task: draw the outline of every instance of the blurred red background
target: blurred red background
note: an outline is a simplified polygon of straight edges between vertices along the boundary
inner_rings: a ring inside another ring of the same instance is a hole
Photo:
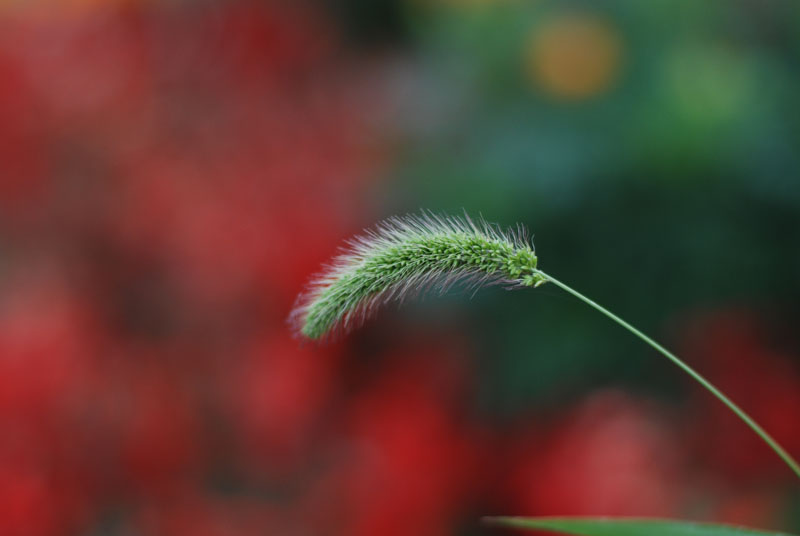
[[[77,2],[4,8],[0,26],[0,532],[7,536],[93,535],[236,536],[263,534],[431,535],[484,533],[477,520],[484,514],[604,514],[688,516],[770,526],[782,523],[791,475],[750,432],[703,392],[692,390],[682,405],[615,387],[598,388],[565,404],[528,408],[507,419],[485,419],[471,403],[481,380],[471,339],[451,322],[426,328],[392,320],[392,332],[352,337],[324,346],[294,340],[285,321],[297,293],[344,238],[384,215],[375,200],[394,158],[387,128],[393,95],[386,66],[396,61],[395,51],[366,52],[352,48],[328,9],[301,2],[208,2],[203,5]],[[771,348],[772,331],[750,310],[703,313],[680,325],[681,351],[748,409],[792,452],[800,453],[800,379],[792,357]]]

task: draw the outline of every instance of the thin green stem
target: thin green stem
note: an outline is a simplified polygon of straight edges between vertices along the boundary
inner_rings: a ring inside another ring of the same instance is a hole
[[[652,339],[627,322],[597,303],[544,272],[538,270],[536,271],[548,281],[592,307],[620,325],[662,354],[699,383],[730,409],[746,424],[785,462],[798,477],[800,477],[800,464],[750,416],[709,381],[683,361]]]

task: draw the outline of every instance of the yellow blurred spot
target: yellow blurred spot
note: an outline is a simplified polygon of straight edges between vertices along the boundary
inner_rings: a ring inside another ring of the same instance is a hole
[[[527,74],[533,83],[547,93],[560,98],[578,100],[597,95],[609,89],[617,79],[620,69],[622,46],[618,31],[605,20],[589,14],[561,15],[534,28],[528,42],[525,61]]]

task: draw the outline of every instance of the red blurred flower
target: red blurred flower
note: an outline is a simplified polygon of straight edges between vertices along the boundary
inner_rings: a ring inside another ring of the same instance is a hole
[[[130,528],[135,532],[155,536],[262,536],[266,534],[287,534],[298,527],[286,525],[286,515],[267,506],[259,500],[196,494],[187,491],[180,498],[148,504],[138,512],[130,524]]]
[[[389,362],[352,400],[352,406],[343,428],[343,432],[332,450],[334,467],[309,499],[322,525],[337,527],[339,533],[353,535],[436,535],[450,532],[463,504],[475,497],[478,469],[477,445],[472,439],[475,433],[466,423],[460,401],[464,399],[465,357],[458,352],[459,345],[443,342],[434,344],[410,344],[380,358]]]
[[[234,430],[248,461],[247,470],[255,472],[264,467],[274,477],[298,470],[298,464],[307,460],[313,439],[327,413],[338,389],[335,388],[337,369],[341,362],[338,349],[303,346],[289,335],[286,329],[276,333],[271,333],[256,343],[227,379],[226,399],[232,401],[230,417],[234,424]]]
[[[770,348],[766,330],[755,316],[747,312],[731,311],[708,315],[695,320],[687,338],[686,353],[692,361],[699,363],[707,376],[757,421],[793,455],[800,456],[800,373],[793,357]],[[718,476],[731,477],[743,482],[765,483],[791,479],[792,475],[779,458],[745,425],[724,406],[704,392],[697,390],[694,420],[694,440],[698,457],[703,466],[717,472]]]
[[[662,416],[651,404],[615,391],[603,391],[595,394],[579,406],[562,415],[546,433],[536,432],[532,442],[524,439],[517,447],[508,469],[515,515],[600,515],[665,516],[674,515],[679,507],[681,475],[681,452]]]
[[[137,366],[120,378],[121,382],[114,386],[120,392],[108,394],[105,403],[116,402],[117,413],[110,414],[113,424],[118,427],[119,450],[124,488],[155,497],[181,489],[187,479],[191,482],[199,480],[198,470],[202,467],[203,458],[207,445],[200,422],[200,409],[186,390],[187,385],[178,377],[171,377],[165,367],[154,367],[150,366]]]
[[[74,438],[80,421],[81,400],[90,394],[90,377],[99,347],[92,315],[79,298],[66,289],[60,278],[39,267],[32,258],[26,274],[8,273],[8,284],[0,311],[0,533],[15,536],[62,534],[86,521],[90,489],[87,485],[81,442]]]
[[[0,161],[0,238],[3,242],[3,282],[0,303],[0,534],[45,536],[85,530],[122,510],[121,526],[156,534],[262,534],[275,527],[291,527],[291,520],[264,520],[258,511],[269,510],[262,487],[288,485],[280,479],[264,482],[264,471],[302,461],[333,390],[335,351],[327,363],[315,349],[298,347],[281,328],[294,296],[309,274],[360,221],[358,193],[376,163],[368,122],[372,101],[336,46],[335,33],[316,9],[296,3],[226,2],[195,6],[98,6],[78,12],[28,13],[23,7],[0,21]],[[236,485],[254,490],[248,499],[225,501],[208,491],[209,481],[232,466]]]

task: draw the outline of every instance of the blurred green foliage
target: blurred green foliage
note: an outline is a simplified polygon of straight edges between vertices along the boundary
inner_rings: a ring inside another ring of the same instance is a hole
[[[534,233],[542,268],[580,289],[672,346],[686,312],[740,305],[770,312],[787,324],[797,318],[800,299],[800,151],[800,70],[800,6],[794,2],[684,1],[535,2],[410,2],[405,8],[415,60],[399,110],[404,128],[399,138],[400,156],[389,191],[382,192],[386,214],[414,211],[421,207],[455,213],[465,210],[503,224],[526,223]],[[684,381],[654,354],[592,312],[552,289],[535,293],[481,292],[470,310],[477,328],[469,332],[483,338],[484,400],[492,412],[514,413],[531,404],[605,383],[623,383],[672,394]]]

